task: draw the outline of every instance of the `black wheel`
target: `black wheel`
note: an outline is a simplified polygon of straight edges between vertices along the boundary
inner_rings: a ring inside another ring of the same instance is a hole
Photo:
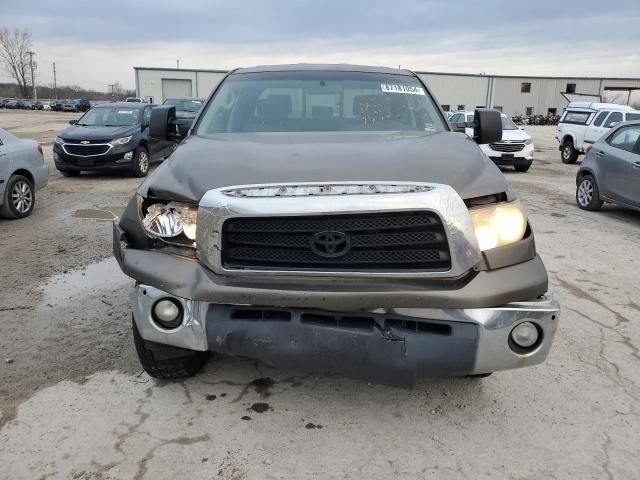
[[[133,336],[136,349],[139,360],[145,372],[152,377],[164,379],[178,379],[192,376],[198,373],[203,367],[210,355],[209,352],[194,351],[151,342],[145,340],[141,337],[134,320],[133,323]]]
[[[133,162],[132,171],[132,175],[136,177],[144,177],[148,174],[150,162],[149,151],[144,147],[138,147],[134,155]]]
[[[516,171],[519,172],[527,172],[529,169],[531,165],[531,163],[526,163],[528,164],[519,164],[514,166]]]
[[[574,164],[578,157],[578,151],[574,149],[572,140],[569,139],[564,142],[563,147],[561,151],[561,159],[563,163],[568,164]]]
[[[581,179],[576,190],[576,202],[580,209],[591,211],[595,211],[600,209],[604,202],[600,199],[599,192],[595,179],[592,175],[584,175]]]
[[[481,378],[485,378],[490,376],[494,373],[492,372],[487,372],[489,373],[475,374],[467,375],[467,378],[476,378],[480,379]]]
[[[60,170],[60,173],[65,177],[74,177],[79,176],[81,172],[80,171],[70,170]]]
[[[2,207],[0,207],[0,215],[6,218],[14,219],[19,218],[23,218],[29,216],[33,210],[35,203],[35,194],[32,182],[27,178],[21,175],[15,175],[10,177],[5,189]]]

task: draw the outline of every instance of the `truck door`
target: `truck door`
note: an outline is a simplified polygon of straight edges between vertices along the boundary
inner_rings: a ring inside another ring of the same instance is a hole
[[[607,130],[603,126],[605,120],[611,112],[609,111],[600,111],[596,116],[592,124],[587,127],[584,138],[585,148],[590,144],[594,144]]]
[[[640,125],[635,125],[621,128],[613,133],[605,142],[601,142],[594,150],[602,175],[602,193],[611,198],[629,204],[640,204],[640,166],[640,156],[637,149],[640,137]]]

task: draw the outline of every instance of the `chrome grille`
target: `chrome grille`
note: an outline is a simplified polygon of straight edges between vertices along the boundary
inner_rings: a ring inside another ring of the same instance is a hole
[[[522,151],[525,146],[525,142],[514,142],[510,143],[502,142],[495,143],[491,143],[490,148],[495,151],[510,153]]]
[[[107,153],[111,147],[109,144],[75,144],[65,143],[63,146],[64,150],[69,154],[79,156],[87,156],[102,155]]]

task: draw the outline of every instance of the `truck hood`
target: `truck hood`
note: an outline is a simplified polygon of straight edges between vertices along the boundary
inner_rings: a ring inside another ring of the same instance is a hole
[[[507,191],[507,183],[499,169],[483,154],[478,146],[463,133],[443,132],[432,134],[411,134],[395,132],[315,132],[311,133],[240,133],[187,137],[171,156],[149,176],[138,191],[144,197],[151,195],[159,199],[198,202],[208,190],[235,185],[301,182],[366,181],[410,181],[448,184],[464,199]]]
[[[140,125],[116,126],[91,126],[71,125],[57,135],[66,140],[103,140],[107,141],[118,138],[124,137],[130,135],[135,132],[140,130]]]

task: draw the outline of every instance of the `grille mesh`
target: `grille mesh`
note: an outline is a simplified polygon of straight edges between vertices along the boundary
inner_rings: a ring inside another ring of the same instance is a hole
[[[404,270],[445,271],[451,267],[450,255],[444,227],[438,216],[431,212],[398,212],[316,216],[255,218],[235,218],[227,220],[223,226],[222,262],[224,267],[230,269],[364,271],[400,271]],[[347,237],[349,245],[340,255],[331,258],[318,254],[318,245],[314,236],[323,232],[339,232]]]
[[[68,153],[74,155],[83,156],[98,155],[105,154],[109,149],[109,145],[93,145],[89,144],[85,145],[75,144],[65,144],[65,148]]]
[[[505,152],[510,153],[522,151],[525,145],[522,141],[522,143],[494,143],[490,144],[490,148],[495,151]]]

